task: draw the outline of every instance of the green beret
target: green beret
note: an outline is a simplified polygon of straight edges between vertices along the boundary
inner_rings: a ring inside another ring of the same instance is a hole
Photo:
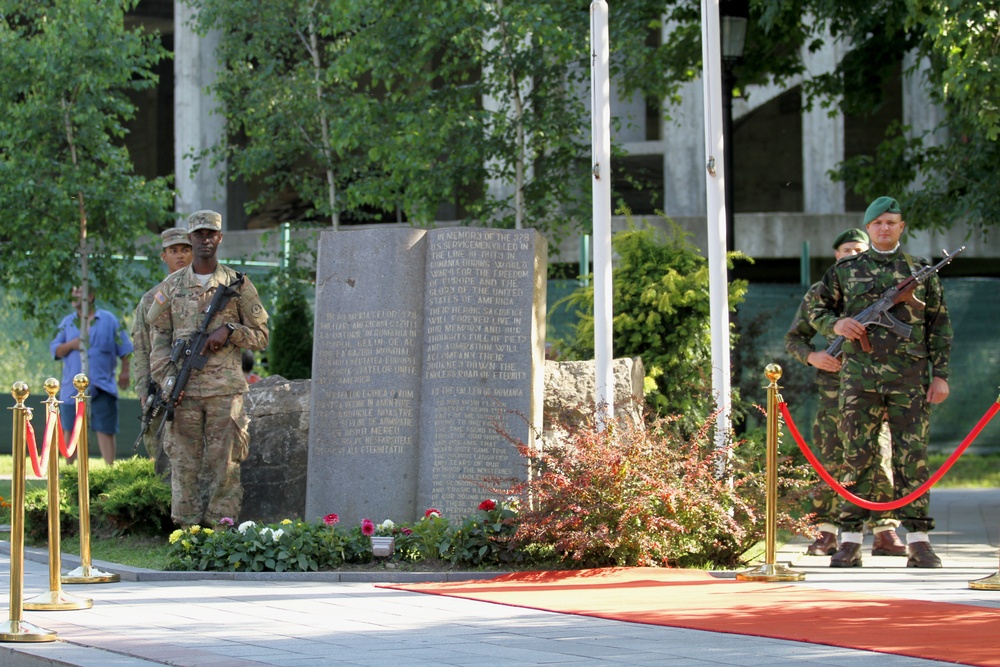
[[[893,198],[886,196],[881,196],[873,201],[866,210],[863,224],[866,226],[873,220],[884,213],[894,213],[901,214],[901,209],[897,201]]]
[[[847,242],[858,242],[866,244],[870,244],[870,240],[868,234],[863,230],[856,228],[852,228],[844,231],[836,237],[832,247],[836,250],[843,244]]]

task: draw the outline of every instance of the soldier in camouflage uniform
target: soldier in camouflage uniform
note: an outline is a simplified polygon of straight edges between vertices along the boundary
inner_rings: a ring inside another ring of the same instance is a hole
[[[268,342],[267,314],[249,277],[245,279],[237,294],[214,316],[207,329],[210,333],[203,350],[209,357],[205,368],[193,372],[176,405],[170,434],[164,444],[171,465],[172,519],[182,527],[198,524],[215,525],[225,516],[237,521],[242,503],[243,491],[240,480],[240,464],[249,453],[248,420],[244,410],[243,397],[248,388],[242,370],[242,349],[264,350]],[[152,328],[150,361],[152,377],[165,390],[171,388],[179,370],[170,360],[172,346],[177,339],[185,339],[196,332],[217,289],[232,283],[238,274],[232,269],[217,262],[216,253],[222,239],[220,214],[212,211],[199,211],[188,217],[188,230],[194,256],[192,265],[169,276],[156,291],[147,318]],[[200,476],[208,482],[206,490],[199,487]]]
[[[818,282],[812,285],[802,301],[785,337],[786,350],[791,356],[805,365],[817,367],[816,382],[818,393],[817,409],[813,427],[813,443],[818,450],[827,469],[837,478],[842,466],[843,450],[839,425],[840,361],[823,350],[815,350],[812,342],[817,333],[809,321],[809,313],[817,299],[822,283]],[[839,528],[839,506],[837,494],[825,483],[819,483],[812,496],[812,511],[815,516],[813,524],[819,531],[819,536],[807,549],[808,555],[832,555],[838,550],[837,535]],[[875,540],[872,550],[873,555],[906,555],[906,548],[894,530],[900,523],[888,513],[873,513],[872,524]],[[868,235],[860,229],[848,229],[838,235],[833,245],[836,260],[866,251],[870,245]],[[877,481],[880,491],[892,495],[891,479],[880,466],[877,472]],[[884,427],[880,432],[880,451],[889,451],[888,430]]]
[[[143,408],[150,395],[150,328],[145,317],[153,302],[153,297],[159,285],[145,293],[134,311],[131,332],[134,348],[132,366],[134,387]],[[192,260],[192,250],[186,229],[170,228],[161,233],[162,245],[161,260],[167,265],[168,275],[188,266]],[[148,454],[154,462],[157,473],[164,474],[169,472],[169,462],[156,436],[163,418],[162,412],[150,425],[143,437]]]
[[[930,405],[944,401],[950,392],[947,380],[952,330],[939,276],[933,275],[914,291],[915,300],[895,305],[892,315],[914,329],[907,340],[880,326],[866,332],[872,349],[865,353],[861,342],[867,328],[852,317],[879,298],[882,293],[906,278],[927,261],[903,253],[898,242],[905,226],[898,203],[891,197],[879,197],[867,209],[864,220],[873,247],[865,253],[839,261],[823,278],[818,302],[811,311],[810,321],[823,336],[844,335],[840,412],[845,451],[844,482],[852,483],[855,494],[877,501],[889,500],[876,494],[874,479],[878,449],[878,431],[884,416],[888,419],[893,446],[892,465],[896,498],[908,494],[927,480],[927,445]],[[928,534],[935,524],[927,514],[929,493],[897,511],[907,532],[907,567],[941,568],[941,562],[930,546]],[[861,566],[861,529],[870,512],[851,503],[843,503],[841,513],[842,539],[840,549],[831,557],[831,567]]]

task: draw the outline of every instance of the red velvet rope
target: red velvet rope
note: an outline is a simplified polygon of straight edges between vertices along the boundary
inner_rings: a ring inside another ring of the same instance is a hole
[[[33,471],[36,477],[42,477],[44,468],[48,465],[48,458],[53,435],[53,430],[59,430],[58,414],[49,413],[47,412],[44,437],[41,454],[38,453],[34,430],[30,421],[26,421],[27,433],[27,442]]]
[[[84,419],[85,407],[85,403],[81,400],[77,405],[76,413],[73,430],[71,434],[70,442],[68,446],[65,440],[63,432],[60,428],[58,437],[60,450],[67,459],[71,458],[76,452]]]
[[[786,403],[782,401],[778,406],[793,438],[807,459],[822,479],[842,497],[865,509],[874,510],[893,510],[908,504],[925,493],[938,481],[942,478],[1000,409],[1000,399],[997,400],[983,416],[943,465],[920,487],[902,498],[889,502],[873,502],[855,495],[843,487],[823,466],[804,441],[793,421]]]

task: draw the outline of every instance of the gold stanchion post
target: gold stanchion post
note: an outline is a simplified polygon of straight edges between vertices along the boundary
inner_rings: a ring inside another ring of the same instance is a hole
[[[24,517],[26,460],[26,435],[27,421],[30,417],[30,409],[24,405],[24,401],[29,395],[29,387],[24,381],[17,381],[12,387],[12,395],[16,402],[13,408],[13,423],[12,452],[13,463],[11,513],[10,588],[10,600],[9,621],[0,622],[0,641],[9,642],[44,642],[55,641],[57,637],[55,632],[40,628],[22,620],[23,601],[24,553]]]
[[[52,441],[49,445],[48,473],[48,514],[49,578],[50,590],[25,602],[24,609],[42,611],[74,610],[91,608],[93,604],[92,599],[76,597],[63,591],[61,585],[60,521],[59,480],[58,474],[59,456],[57,433],[52,432]],[[59,381],[50,377],[43,385],[49,397],[45,402],[47,409],[47,415],[54,415],[55,420],[59,419],[59,402],[56,397],[60,387]],[[81,450],[78,456],[87,457],[87,450]],[[57,421],[56,428],[62,428]]]
[[[89,443],[88,439],[89,427],[86,410],[84,409],[78,444],[78,485],[80,552],[81,565],[61,577],[62,584],[112,583],[120,581],[120,574],[102,571],[92,566],[91,549],[91,528],[89,498]],[[77,391],[75,398],[78,407],[87,397],[85,392],[89,385],[87,376],[81,373],[76,375],[72,381]]]
[[[775,563],[777,527],[777,473],[778,451],[778,404],[780,400],[777,382],[783,373],[781,367],[776,364],[769,364],[765,370],[765,375],[769,381],[767,397],[766,490],[765,562],[759,566],[737,574],[736,578],[742,580],[771,581],[799,581],[805,579],[805,574],[791,569],[786,566]]]
[[[982,590],[1000,591],[1000,570],[996,573],[984,578],[968,582],[969,589]],[[1000,397],[997,397],[996,402],[1000,403]]]

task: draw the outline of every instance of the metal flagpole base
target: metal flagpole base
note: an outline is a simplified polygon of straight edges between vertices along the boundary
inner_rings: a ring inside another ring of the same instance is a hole
[[[793,570],[786,566],[779,564],[769,564],[765,563],[755,568],[745,571],[737,573],[736,580],[769,581],[801,581],[805,579],[805,573]]]
[[[40,628],[23,620],[19,621],[8,620],[0,623],[0,641],[7,642],[47,642],[54,641],[58,638],[55,632]]]
[[[92,600],[88,598],[80,598],[69,594],[61,590],[59,591],[49,591],[24,602],[23,606],[24,610],[39,611],[62,610],[75,610],[92,608],[93,604]]]
[[[83,584],[106,583],[120,582],[120,575],[116,573],[110,573],[102,571],[92,566],[82,566],[82,565],[61,576],[61,584]]]
[[[980,579],[971,581],[967,584],[970,589],[983,590],[1000,590],[1000,571],[990,576]]]

